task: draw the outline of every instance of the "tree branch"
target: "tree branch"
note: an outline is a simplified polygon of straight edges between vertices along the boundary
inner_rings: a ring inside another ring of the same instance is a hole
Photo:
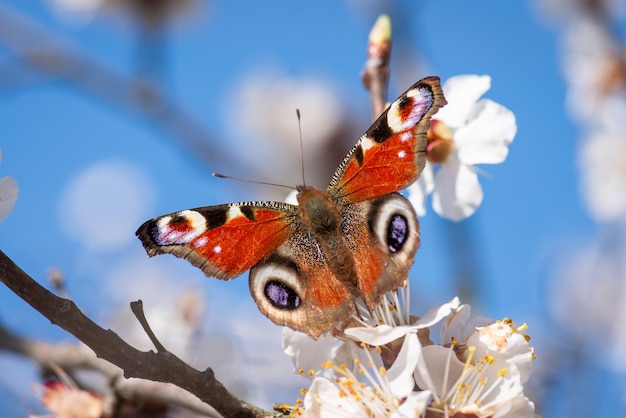
[[[114,332],[100,327],[83,314],[72,301],[57,296],[45,289],[24,272],[8,257],[0,250],[0,281],[54,324],[69,332],[92,349],[98,357],[113,363],[122,369],[126,378],[138,378],[161,382],[171,383],[186,390],[213,407],[225,417],[261,417],[265,413],[261,409],[248,404],[232,395],[215,377],[211,368],[201,371],[196,370],[168,351],[156,353],[152,351],[142,352],[129,345]]]
[[[386,107],[386,99],[390,70],[389,65],[391,50],[391,23],[389,17],[385,15],[381,15],[377,20],[371,30],[369,36],[366,62],[361,76],[362,82],[370,94],[372,107],[373,119],[376,120]]]

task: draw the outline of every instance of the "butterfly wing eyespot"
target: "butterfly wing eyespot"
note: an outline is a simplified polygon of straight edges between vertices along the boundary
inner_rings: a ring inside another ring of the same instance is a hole
[[[331,179],[328,190],[335,199],[341,202],[354,202],[366,200],[397,191],[408,186],[418,178],[425,165],[426,159],[426,136],[430,123],[430,117],[446,103],[438,77],[427,77],[416,83],[389,106],[359,140],[342,162]]]
[[[136,233],[150,257],[157,254],[169,253],[187,260],[201,269],[207,276],[227,280],[237,277],[248,270],[282,243],[292,232],[295,227],[296,206],[275,202],[245,202],[186,210],[155,218],[143,224]]]
[[[374,200],[370,202],[370,209],[368,218],[370,230],[381,246],[391,259],[395,260],[397,264],[407,265],[407,271],[420,244],[419,224],[414,208],[408,200],[398,193],[393,193]]]
[[[251,269],[249,281],[250,292],[260,311],[276,324],[289,327],[307,334],[313,338],[317,338],[348,318],[356,312],[353,301],[354,297],[336,274],[329,267],[322,254],[314,252],[312,248],[317,245],[313,237],[305,233],[296,233],[279,246],[272,254],[262,260]]]
[[[384,294],[399,287],[405,287],[409,270],[413,262],[414,256],[420,244],[419,223],[413,207],[409,201],[398,193],[392,193],[377,198],[345,205],[343,214],[344,222],[344,236],[352,250],[356,265],[358,285],[367,306],[372,309],[379,303]]]

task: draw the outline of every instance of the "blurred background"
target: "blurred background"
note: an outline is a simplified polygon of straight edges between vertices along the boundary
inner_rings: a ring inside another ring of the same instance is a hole
[[[626,329],[626,235],[626,102],[623,95],[626,76],[624,2],[605,0],[538,0],[533,2],[328,0],[315,2],[163,0],[1,0],[0,9],[0,177],[11,175],[20,186],[14,210],[0,225],[0,248],[35,279],[52,289],[50,279],[62,277],[65,291],[87,315],[141,349],[153,348],[128,309],[128,302],[141,298],[149,321],[166,347],[198,368],[212,367],[226,386],[246,400],[268,409],[274,402],[293,402],[307,381],[295,374],[280,345],[280,329],[259,313],[248,291],[247,275],[231,282],[205,279],[201,271],[170,255],[148,259],[134,232],[146,219],[177,210],[237,201],[285,199],[284,189],[213,178],[212,172],[291,185],[302,183],[296,107],[301,110],[307,184],[324,187],[340,161],[372,121],[369,97],[360,80],[369,30],[380,13],[389,13],[394,27],[389,100],[425,75],[488,74],[493,84],[485,96],[511,109],[517,118],[518,131],[505,164],[480,167],[485,199],[474,216],[457,224],[445,220],[431,210],[421,219],[422,243],[411,272],[412,312],[417,315],[458,295],[473,307],[473,314],[528,323],[537,357],[526,391],[543,417],[623,416],[626,412]],[[43,411],[31,388],[39,379],[37,367],[26,358],[0,351],[0,417],[20,417]],[[54,326],[5,288],[0,286],[0,326],[18,335],[49,342],[72,342],[74,338]]]

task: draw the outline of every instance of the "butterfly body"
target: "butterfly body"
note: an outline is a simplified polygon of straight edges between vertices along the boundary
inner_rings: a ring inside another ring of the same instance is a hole
[[[170,253],[186,259],[199,268],[208,276],[228,281],[250,269],[250,291],[260,310],[274,322],[306,333],[315,338],[357,313],[356,305],[360,300],[371,310],[378,304],[384,293],[406,284],[408,272],[419,244],[419,225],[412,205],[397,192],[417,179],[425,163],[426,137],[430,116],[445,103],[437,77],[429,77],[415,84],[389,107],[359,140],[337,169],[326,190],[305,186],[298,186],[298,205],[276,202],[244,202],[185,210],[153,219],[143,224],[137,232],[148,254]]]

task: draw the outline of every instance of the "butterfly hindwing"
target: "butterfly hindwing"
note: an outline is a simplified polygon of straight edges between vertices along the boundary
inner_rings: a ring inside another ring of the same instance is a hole
[[[322,244],[312,235],[304,231],[292,235],[269,256],[260,262],[251,269],[249,282],[251,295],[257,304],[260,311],[276,324],[285,326],[302,331],[315,338],[332,328],[339,322],[337,318],[347,318],[356,312],[353,301],[353,295],[337,273],[328,267],[328,255],[318,250]]]
[[[430,117],[446,103],[438,77],[427,77],[416,83],[391,104],[358,141],[339,166],[332,178],[328,187],[329,193],[339,201],[361,201],[397,191],[406,187],[416,180],[425,166],[427,141],[426,136],[430,123]]]
[[[384,294],[392,290],[406,285],[408,272],[420,243],[419,224],[413,207],[409,201],[398,193],[392,193],[377,198],[350,204],[346,206],[345,211],[362,213],[363,221],[353,216],[347,218],[350,227],[345,229],[345,238],[352,250],[354,259],[360,261],[356,264],[359,289],[367,306],[372,309],[377,305]]]
[[[280,245],[296,228],[295,206],[277,202],[247,202],[205,207],[181,211],[155,218],[143,224],[136,233],[150,256],[157,254],[170,253],[178,257],[184,258],[203,270],[207,276],[227,280],[234,278],[248,270]]]

